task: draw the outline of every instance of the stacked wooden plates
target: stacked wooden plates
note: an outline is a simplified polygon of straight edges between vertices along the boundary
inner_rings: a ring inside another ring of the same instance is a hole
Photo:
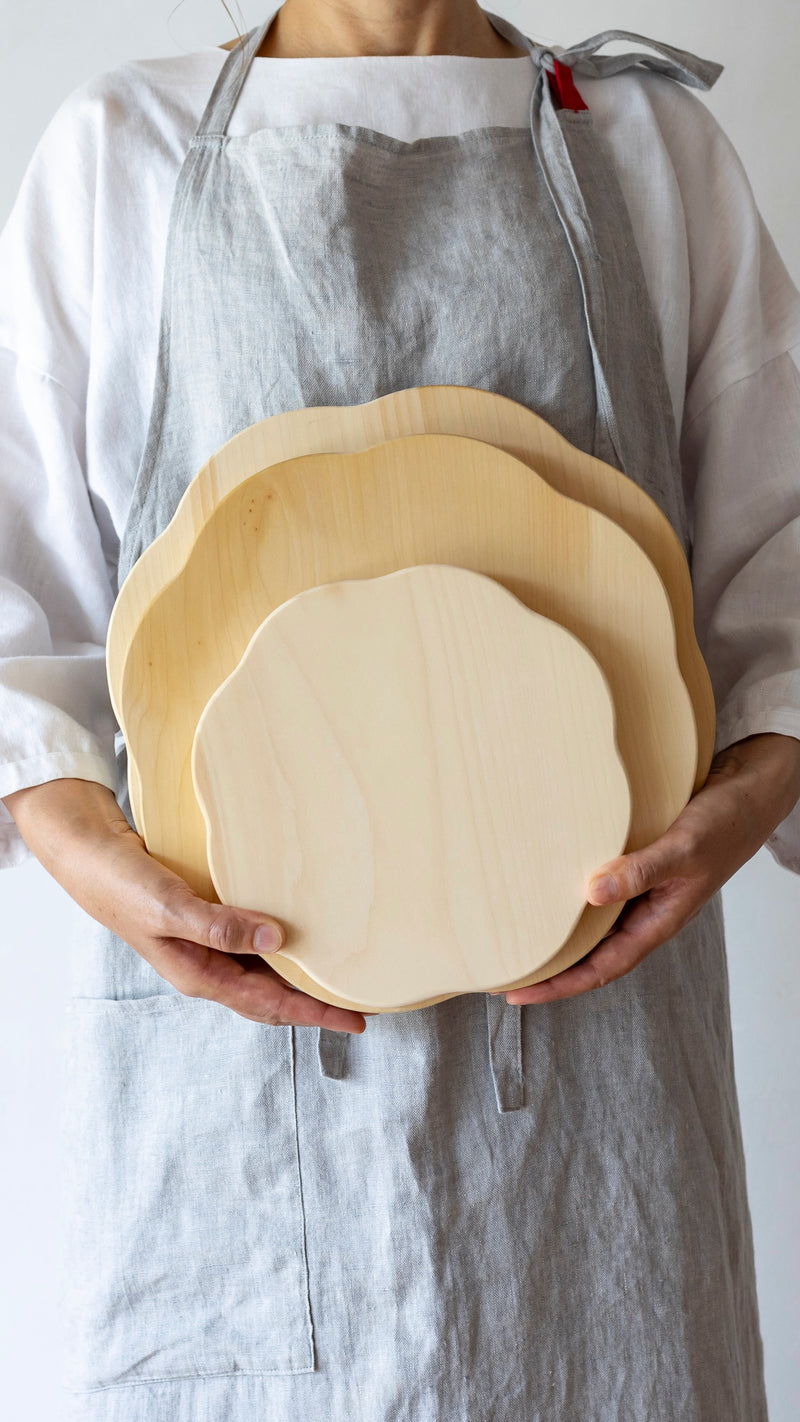
[[[120,590],[109,628],[108,669],[112,701],[127,743],[131,808],[147,848],[204,896],[275,915],[287,929],[284,949],[266,958],[283,977],[325,1001],[377,1011],[402,1010],[462,993],[533,983],[577,961],[608,932],[620,908],[586,904],[585,881],[603,861],[657,839],[706,779],[715,740],[714,694],[694,636],[690,575],[679,540],[657,505],[622,473],[576,450],[527,408],[489,391],[436,385],[396,392],[364,405],[287,411],[244,430],[216,453],[190,483],[170,524],[140,557]]]

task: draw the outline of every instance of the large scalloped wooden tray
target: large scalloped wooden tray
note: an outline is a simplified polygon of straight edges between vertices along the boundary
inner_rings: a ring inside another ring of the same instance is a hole
[[[376,578],[316,586],[283,602],[257,629],[240,662],[202,711],[194,740],[191,771],[208,830],[209,862],[222,901],[277,915],[287,932],[285,948],[265,958],[289,981],[300,967],[306,989],[368,1011],[397,1011],[522,980],[555,956],[585,908],[585,881],[595,866],[622,852],[629,830],[632,798],[615,738],[613,701],[607,679],[583,644],[559,624],[532,611],[493,579],[456,566],[420,565]]]
[[[529,467],[495,446],[459,435],[417,435],[389,441],[361,453],[310,455],[272,465],[236,486],[215,508],[198,533],[181,572],[156,597],[141,621],[126,661],[120,719],[143,789],[138,826],[150,850],[207,897],[215,897],[207,860],[204,825],[191,780],[191,747],[200,714],[214,692],[238,663],[253,632],[270,612],[298,592],[323,583],[375,576],[420,563],[448,563],[493,576],[530,607],[567,627],[587,646],[609,679],[617,709],[619,743],[634,794],[630,848],[650,842],[674,820],[690,796],[696,773],[697,733],[691,702],[678,666],[672,609],[662,581],[640,545],[617,524],[585,504],[562,496]],[[604,933],[620,909],[588,905],[562,954],[574,962]]]

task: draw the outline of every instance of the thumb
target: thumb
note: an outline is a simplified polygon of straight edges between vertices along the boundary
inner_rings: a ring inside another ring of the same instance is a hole
[[[586,882],[586,896],[589,902],[596,905],[616,903],[626,901],[646,892],[665,880],[673,871],[674,867],[669,849],[665,846],[658,848],[657,842],[642,849],[608,861],[592,874]]]
[[[213,904],[190,892],[179,912],[180,926],[175,935],[219,951],[231,954],[270,953],[282,948],[286,936],[284,928],[277,919],[256,911],[223,904]]]

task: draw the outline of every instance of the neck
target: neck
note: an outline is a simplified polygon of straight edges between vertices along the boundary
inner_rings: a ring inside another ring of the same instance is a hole
[[[475,0],[284,0],[258,52],[261,57],[298,58],[385,55],[456,55],[493,58],[523,57],[527,53],[499,35]]]

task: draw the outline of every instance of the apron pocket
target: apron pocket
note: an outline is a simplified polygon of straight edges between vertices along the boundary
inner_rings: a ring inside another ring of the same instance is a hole
[[[253,1023],[217,1003],[167,993],[138,999],[72,998],[67,1008],[67,1089],[63,1122],[66,1195],[64,1295],[67,1315],[68,1387],[78,1390],[163,1379],[237,1373],[295,1373],[314,1369],[296,1119],[293,1029]]]

